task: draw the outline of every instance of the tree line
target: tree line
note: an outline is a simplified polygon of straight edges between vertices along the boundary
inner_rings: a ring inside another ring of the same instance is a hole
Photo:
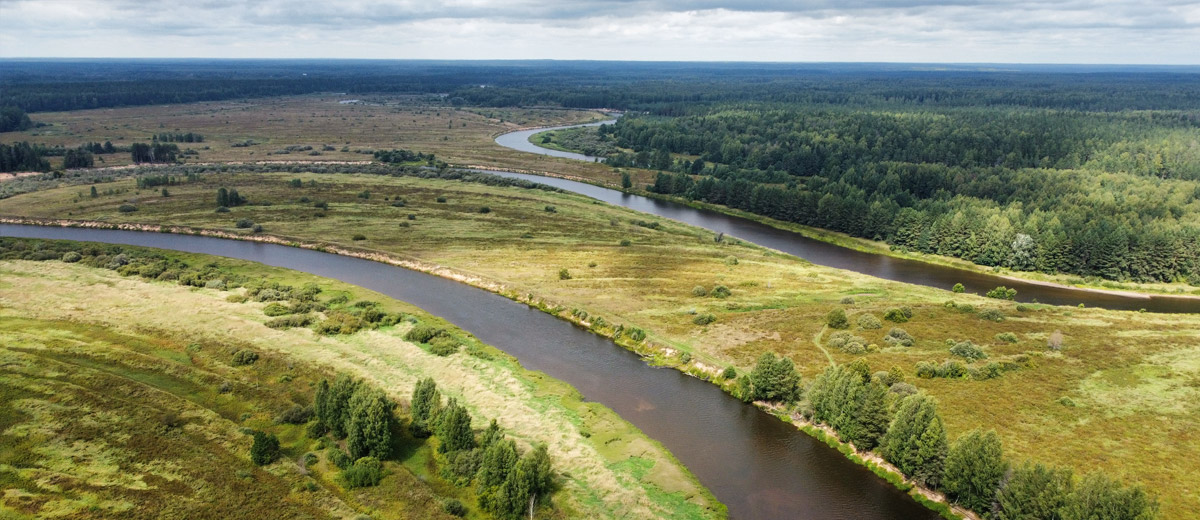
[[[1102,518],[1109,520],[1150,520],[1158,516],[1158,501],[1138,486],[1125,486],[1096,470],[1078,479],[1069,469],[1028,462],[1013,466],[1004,454],[1002,443],[995,431],[971,430],[950,443],[935,400],[904,381],[900,369],[872,373],[865,359],[826,368],[802,393],[799,376],[789,360],[767,353],[760,358],[752,374],[739,380],[737,392],[745,399],[769,401],[789,405],[798,401],[803,392],[805,401],[799,405],[802,413],[814,423],[826,425],[843,441],[861,451],[875,451],[916,484],[944,492],[953,503],[987,517],[1006,520],[1031,519],[1088,520]]]
[[[615,167],[632,166],[662,170],[648,190],[731,207],[785,221],[823,228],[890,243],[894,248],[959,257],[981,265],[1099,277],[1116,280],[1200,282],[1200,151],[1186,143],[1200,132],[1195,117],[1179,113],[1100,114],[1012,111],[999,109],[942,111],[874,112],[797,107],[738,106],[700,115],[666,119],[628,116],[594,131],[617,146],[635,151],[611,154],[606,162]]]

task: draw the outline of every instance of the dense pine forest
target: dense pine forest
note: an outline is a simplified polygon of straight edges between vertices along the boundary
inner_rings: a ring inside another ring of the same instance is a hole
[[[727,206],[786,221],[844,232],[857,237],[888,241],[893,247],[967,259],[981,265],[1139,281],[1200,281],[1200,113],[1192,111],[1143,111],[1097,112],[993,107],[931,110],[746,104],[715,106],[703,113],[674,118],[633,116],[593,131],[622,151],[609,155],[609,164],[663,170],[649,190]]]

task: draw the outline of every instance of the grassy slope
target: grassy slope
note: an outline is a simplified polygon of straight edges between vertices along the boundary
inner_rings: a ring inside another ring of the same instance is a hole
[[[302,427],[272,425],[272,418],[295,403],[308,404],[317,377],[345,371],[376,383],[404,403],[418,377],[431,376],[472,411],[479,429],[493,416],[518,443],[548,442],[557,471],[566,476],[554,502],[565,517],[670,516],[696,518],[714,516],[704,508],[716,502],[666,451],[604,407],[583,401],[568,385],[522,369],[512,359],[489,348],[491,361],[462,354],[440,358],[400,339],[408,325],[334,338],[317,336],[307,329],[276,330],[263,327],[262,304],[227,303],[226,292],[124,278],[110,271],[56,262],[0,261],[0,357],[4,358],[0,405],[8,410],[0,439],[0,478],[8,488],[0,507],[30,514],[72,510],[83,516],[145,516],[344,517],[367,510],[378,518],[443,518],[437,496],[457,496],[474,509],[470,491],[453,488],[428,471],[429,447],[409,439],[402,449],[409,472],[395,466],[381,487],[350,494],[331,484],[334,473],[321,461],[312,477],[324,485],[317,493],[297,490],[307,478],[293,461],[317,445],[303,437]],[[423,314],[413,307],[366,290],[296,272],[226,259],[176,254],[197,262],[214,261],[239,273],[295,284],[316,281],[329,293],[383,302],[387,310]],[[249,440],[239,427],[279,429],[287,457],[262,471],[248,462]],[[230,368],[227,357],[233,348],[251,348],[264,354],[252,367]],[[163,412],[176,411],[186,424],[177,430],[161,426]],[[626,468],[631,460],[653,468],[647,477]],[[221,381],[233,381],[235,390],[227,396],[215,391]]]
[[[978,426],[998,429],[1011,455],[1070,466],[1082,471],[1098,468],[1157,490],[1169,518],[1200,515],[1200,476],[1189,462],[1198,456],[1200,417],[1200,318],[1060,307],[1018,311],[1012,303],[898,283],[812,265],[800,259],[737,243],[715,244],[709,232],[598,203],[576,195],[480,186],[452,181],[302,174],[206,176],[199,184],[175,187],[169,199],[145,192],[90,199],[71,187],[0,200],[0,214],[180,224],[234,230],[234,220],[245,217],[262,224],[268,233],[369,248],[442,265],[504,284],[509,290],[601,316],[610,322],[646,328],[658,344],[694,355],[688,371],[714,370],[731,364],[744,374],[764,350],[791,356],[809,379],[832,359],[843,363],[855,358],[813,340],[830,336],[822,318],[833,308],[845,307],[853,323],[863,311],[879,317],[890,307],[909,304],[917,312],[912,322],[901,325],[919,340],[914,348],[884,348],[866,357],[876,371],[901,366],[911,382],[939,397],[952,437]],[[1024,368],[990,381],[916,379],[913,368],[919,360],[940,363],[949,357],[946,339],[975,341],[996,361],[1031,357]],[[255,202],[271,201],[271,206],[242,206],[225,215],[212,212],[216,187],[232,186]],[[1008,318],[998,324],[942,305],[948,300],[1004,311]],[[698,284],[710,289],[718,283],[731,287],[734,296],[723,300],[693,297],[690,290]],[[1060,329],[1067,340],[1061,354],[1046,351],[1047,336]],[[295,202],[301,197],[331,202],[326,216],[317,218],[311,205]],[[692,324],[692,311],[716,314],[717,322],[704,328]],[[881,329],[853,331],[878,346],[891,323]],[[316,180],[317,188],[289,189],[287,179]],[[115,207],[135,198],[140,211],[121,215]],[[994,338],[1000,332],[1014,332],[1020,341],[1009,345]],[[632,224],[636,219],[662,222],[659,231]],[[407,207],[393,208],[382,197],[404,197]],[[571,280],[558,280],[560,268],[570,269]],[[665,349],[660,361],[680,362]],[[365,201],[355,195],[366,189],[374,195]],[[351,241],[353,233],[365,233],[366,241]],[[851,306],[838,303],[848,295],[856,301]],[[485,215],[476,210],[485,204],[493,211]],[[115,184],[130,188],[132,179]]]

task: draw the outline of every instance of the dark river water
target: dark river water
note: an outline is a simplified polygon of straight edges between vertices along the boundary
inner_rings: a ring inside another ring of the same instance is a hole
[[[1163,296],[1135,297],[1043,285],[998,277],[982,273],[859,251],[808,238],[798,233],[779,229],[750,220],[713,211],[693,208],[685,205],[626,193],[581,182],[536,175],[487,171],[500,176],[525,179],[585,195],[612,204],[694,225],[797,256],[816,264],[849,270],[885,279],[949,290],[957,283],[962,283],[968,292],[982,294],[1000,285],[1017,289],[1017,301],[1065,305],[1079,305],[1124,310],[1145,309],[1150,312],[1173,313],[1200,313],[1200,299]],[[539,147],[527,142],[528,134],[535,131],[526,131],[526,137],[514,146],[505,137],[519,132],[501,135],[496,143],[523,151],[564,157],[560,152]]]
[[[728,396],[715,386],[670,369],[653,369],[631,352],[564,321],[492,293],[443,278],[365,260],[285,246],[195,236],[145,232],[10,225],[0,224],[0,236],[79,240],[143,246],[236,258],[302,271],[355,284],[413,304],[472,333],[481,340],[515,356],[525,366],[572,384],[588,399],[609,407],[670,450],[727,507],[733,519],[934,519],[938,517],[889,484],[827,446],[762,411]]]

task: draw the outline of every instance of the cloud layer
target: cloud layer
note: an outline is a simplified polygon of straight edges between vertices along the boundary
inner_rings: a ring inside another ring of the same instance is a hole
[[[0,55],[12,57],[204,57],[513,59],[536,58],[569,59],[771,61],[855,61],[1200,64],[1200,2],[1175,0],[1068,0],[1047,3],[1022,0],[762,0],[758,2],[709,0],[523,0],[377,1],[312,2],[296,0],[195,0],[188,2],[156,0],[0,0]]]

